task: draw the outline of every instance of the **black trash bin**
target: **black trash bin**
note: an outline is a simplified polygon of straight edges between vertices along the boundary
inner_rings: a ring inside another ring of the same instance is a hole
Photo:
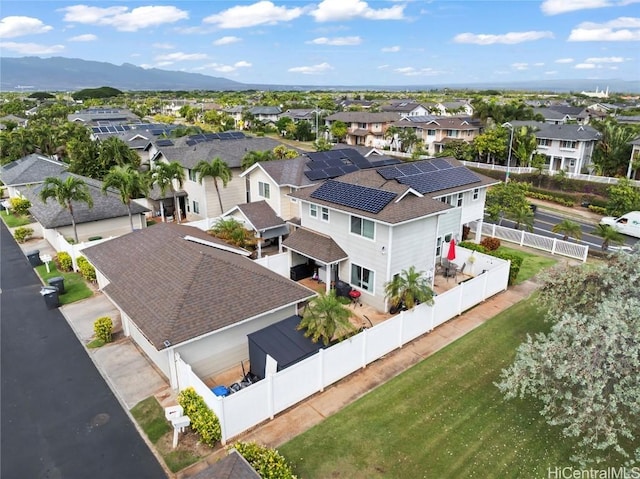
[[[56,288],[58,292],[58,294],[63,294],[65,293],[64,282],[64,278],[62,277],[53,277],[48,280],[48,285]]]
[[[44,298],[47,309],[54,309],[59,307],[59,301],[58,290],[56,287],[52,287],[42,287],[40,293]]]
[[[32,251],[26,253],[26,254],[29,261],[32,267],[36,267],[42,265],[43,263],[40,258],[40,251],[38,250],[34,250]]]

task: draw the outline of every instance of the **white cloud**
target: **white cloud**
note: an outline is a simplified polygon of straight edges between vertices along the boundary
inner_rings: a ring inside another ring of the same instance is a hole
[[[343,21],[357,18],[361,18],[369,20],[402,20],[404,17],[404,11],[405,5],[395,5],[388,8],[383,8],[377,9],[371,8],[367,2],[359,0],[323,0],[310,14],[317,22],[338,21]]]
[[[89,42],[97,40],[97,36],[93,34],[82,34],[84,35],[80,35],[69,38],[68,41],[73,42]]]
[[[527,70],[529,67],[528,63],[514,63],[511,65],[513,69],[520,70],[520,71]]]
[[[241,38],[234,36],[224,36],[214,41],[213,44],[218,46],[222,45],[226,45],[236,43],[241,41]]]
[[[154,66],[156,67],[160,67],[172,65],[175,62],[169,61],[160,61]]]
[[[389,47],[384,47],[380,50],[383,52],[388,53],[393,53],[398,52],[402,49],[401,48],[400,46],[393,46]]]
[[[568,12],[589,9],[608,7],[616,4],[617,3],[609,0],[545,0],[541,5],[542,12],[547,15],[555,15]]]
[[[194,53],[190,54],[181,52],[175,52],[167,54],[155,56],[155,60],[159,62],[164,62],[168,61],[172,62],[179,61],[185,61],[202,60],[207,58],[207,55],[202,53]]]
[[[317,74],[325,72],[334,69],[331,65],[325,62],[317,65],[294,67],[287,70],[292,73],[313,74]]]
[[[390,66],[387,64],[382,64],[384,65],[379,65],[377,68],[377,69],[384,70],[389,68]]]
[[[3,49],[25,55],[44,55],[62,52],[64,49],[64,45],[43,45],[32,43],[1,42],[0,43],[0,49]]]
[[[515,44],[547,38],[554,38],[553,32],[548,31],[530,31],[526,32],[511,32],[499,35],[487,34],[462,33],[455,36],[453,41],[457,43],[465,43],[482,45],[501,44]]]
[[[429,68],[420,68],[420,69],[413,67],[401,67],[394,69],[394,72],[401,74],[405,76],[433,76],[441,74],[443,72]]]
[[[236,71],[240,68],[248,68],[252,66],[252,64],[248,62],[244,61],[239,61],[231,65],[215,63],[207,64],[197,70],[211,69],[217,72],[224,73],[231,73]]]
[[[548,71],[544,72],[544,75],[555,75],[559,72],[555,71]]]
[[[187,11],[181,10],[173,6],[144,6],[135,8],[131,10],[127,7],[121,7],[117,6],[105,8],[95,7],[84,5],[76,5],[60,9],[65,13],[63,20],[72,23],[111,26],[120,31],[134,32],[140,29],[172,23],[180,20],[189,18]]]
[[[577,69],[595,69],[596,67],[596,65],[595,64],[585,63],[578,63],[580,64],[576,64],[575,67]]]
[[[625,61],[625,59],[621,57],[592,57],[584,60],[584,63],[592,63],[596,64],[605,63],[621,63]]]
[[[560,59],[555,60],[555,63],[564,64],[571,63],[575,62],[573,58],[562,58]]]
[[[358,45],[362,43],[362,39],[357,36],[352,36],[350,37],[336,37],[334,38],[320,37],[310,41],[306,43],[321,45],[340,46],[345,46]]]
[[[9,16],[0,20],[0,38],[13,38],[21,36],[45,33],[53,29],[53,27],[46,25],[39,19],[25,16]]]
[[[571,31],[568,41],[640,41],[640,18],[626,17],[620,17],[611,21],[599,24],[592,22],[583,22]]]
[[[153,43],[152,46],[153,48],[157,49],[168,50],[173,49],[176,47],[172,44],[168,43]]]
[[[304,13],[304,9],[300,8],[290,8],[275,6],[271,1],[261,1],[254,4],[245,6],[235,6],[219,13],[204,18],[204,23],[212,23],[223,29],[236,28],[245,28],[260,25],[274,25],[281,22],[286,22],[298,18]]]
[[[541,67],[545,65],[544,62],[536,62],[538,63],[534,63],[533,66],[537,67]]]

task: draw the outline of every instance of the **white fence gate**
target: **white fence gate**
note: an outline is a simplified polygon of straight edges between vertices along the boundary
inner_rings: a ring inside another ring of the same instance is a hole
[[[192,386],[217,416],[221,422],[223,443],[288,408],[385,355],[426,333],[470,308],[507,288],[510,266],[510,262],[492,257],[492,268],[446,292],[435,297],[433,307],[422,303],[409,311],[405,311],[350,338],[326,349],[320,349],[316,354],[226,397],[216,396],[192,370],[191,366],[178,357],[176,364],[179,390]]]

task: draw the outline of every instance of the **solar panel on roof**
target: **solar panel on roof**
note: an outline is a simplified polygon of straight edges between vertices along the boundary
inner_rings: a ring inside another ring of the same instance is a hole
[[[398,178],[399,182],[407,185],[416,190],[421,194],[444,190],[477,182],[481,180],[471,171],[464,167],[452,167],[418,175],[406,176]]]
[[[234,139],[242,139],[246,138],[245,134],[242,132],[230,132],[230,133]]]
[[[330,159],[340,159],[346,157],[345,150],[341,149],[337,150],[331,150],[324,152],[325,156]]]
[[[342,171],[346,174],[354,171],[358,171],[359,169],[356,165],[350,164],[348,165],[343,165],[340,167]]]
[[[311,169],[317,170],[319,169],[323,169],[329,167],[329,166],[325,161],[321,160],[313,160],[315,161],[310,161],[305,164]]]
[[[324,170],[320,169],[321,170],[309,170],[304,172],[305,176],[311,181],[315,181],[328,178],[327,174]]]
[[[208,134],[204,134],[205,139],[208,140],[218,139],[219,137],[217,133],[206,133]]]
[[[396,168],[401,172],[403,176],[408,176],[422,173],[423,172],[414,165],[409,163],[406,163],[401,165],[397,165]]]
[[[197,141],[189,139],[189,140],[186,141],[186,145],[189,146],[193,146],[197,144]]]
[[[100,133],[100,128],[98,127],[92,127],[93,134],[94,133]]]
[[[305,154],[305,155],[313,161],[326,159],[326,157],[325,152],[310,152]]]
[[[384,179],[389,180],[397,178],[401,176],[403,176],[401,171],[396,168],[395,166],[390,166],[392,167],[386,167],[378,169],[377,171]]]
[[[378,213],[398,195],[392,192],[332,180],[328,180],[309,195],[313,198],[372,213]]]
[[[429,162],[421,162],[416,164],[416,167],[423,172],[428,172],[435,171],[439,168],[437,168]]]
[[[174,144],[171,140],[167,139],[163,139],[156,142],[156,145],[162,147],[170,146],[174,146]]]
[[[334,178],[340,176],[344,174],[341,168],[339,167],[331,167],[324,169],[324,171],[328,176],[330,178]]]
[[[370,162],[373,168],[378,167],[384,166],[395,165],[401,163],[401,161],[396,159],[383,157],[383,158],[375,160],[373,160],[369,159]]]
[[[449,169],[454,167],[445,160],[441,158],[437,158],[437,159],[430,160],[432,165],[439,169]]]
[[[328,158],[324,161],[328,166],[333,167],[341,166],[345,164],[344,160],[341,158]]]

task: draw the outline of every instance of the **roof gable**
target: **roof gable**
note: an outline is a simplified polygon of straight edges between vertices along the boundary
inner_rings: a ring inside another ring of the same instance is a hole
[[[32,154],[2,166],[0,169],[0,179],[6,185],[21,185],[39,183],[43,182],[48,177],[56,177],[67,170],[67,165],[59,161],[53,160],[37,154]]]

